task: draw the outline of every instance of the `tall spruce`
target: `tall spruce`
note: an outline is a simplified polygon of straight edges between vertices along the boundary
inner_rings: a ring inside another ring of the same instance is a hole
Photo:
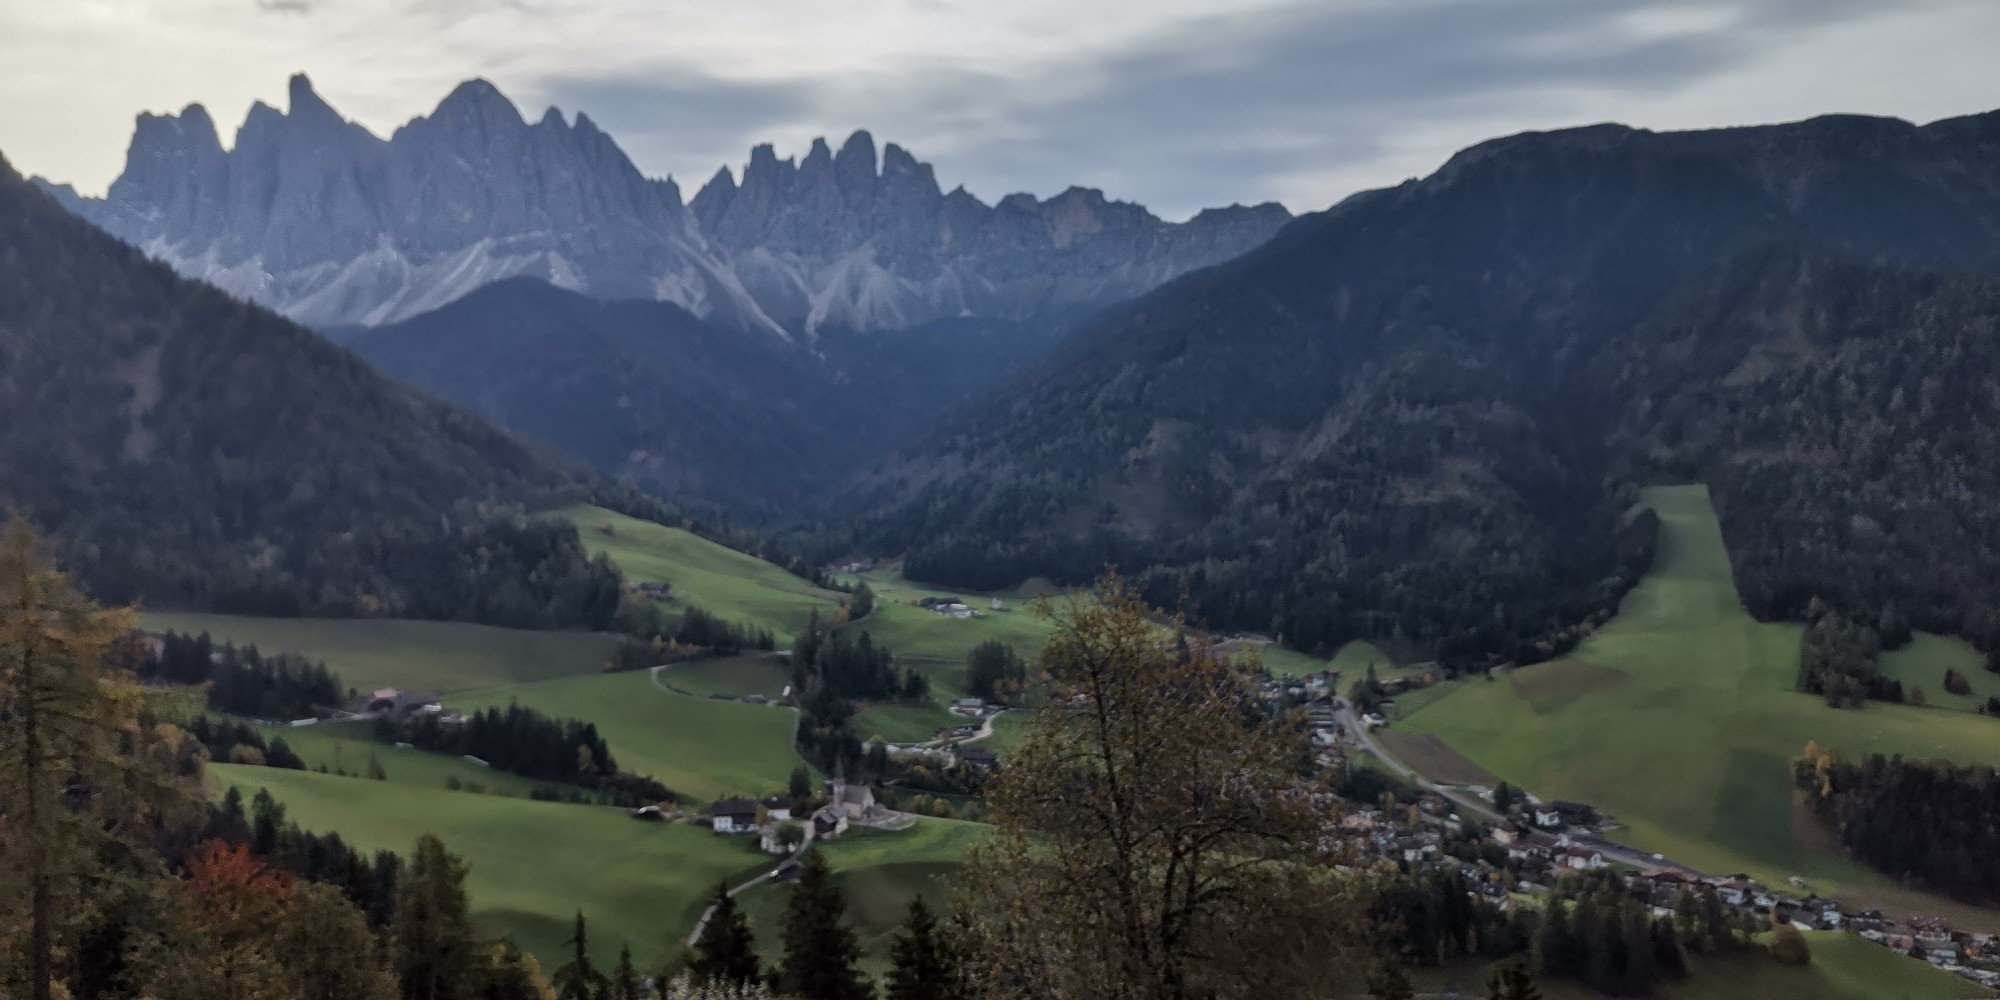
[[[642,1000],[643,988],[632,959],[629,944],[621,946],[618,963],[611,975],[608,993],[609,1000]]]
[[[462,859],[448,851],[442,841],[431,833],[418,838],[406,870],[398,878],[395,914],[390,929],[395,968],[405,1000],[457,1000],[470,995],[467,987],[477,962],[464,883],[468,868]]]
[[[717,983],[740,986],[756,981],[762,976],[753,933],[744,914],[736,904],[725,882],[718,885],[711,902],[711,912],[695,944],[695,953],[687,968],[689,975],[698,983]]]
[[[845,900],[825,859],[816,852],[807,855],[799,870],[799,880],[788,900],[783,921],[784,955],[778,971],[780,990],[815,1000],[867,1000],[873,993],[871,985],[855,966],[861,952],[855,932],[845,924]]]
[[[579,909],[575,915],[573,935],[563,943],[572,948],[570,960],[556,970],[552,982],[556,989],[558,1000],[603,1000],[609,985],[607,977],[593,965],[588,952],[586,919]]]
[[[902,931],[892,946],[892,969],[888,977],[887,1000],[960,1000],[965,993],[960,980],[960,964],[954,960],[951,949],[932,912],[921,896],[913,896]]]

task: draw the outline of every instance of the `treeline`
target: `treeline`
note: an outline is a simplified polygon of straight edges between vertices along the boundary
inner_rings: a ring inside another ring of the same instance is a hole
[[[1836,830],[1843,846],[1865,863],[1899,880],[1915,884],[1968,903],[1985,906],[2000,902],[2000,867],[1992,863],[2000,851],[2000,776],[1992,768],[1915,762],[1873,754],[1859,764],[1841,761],[1810,743],[1794,765],[1795,781],[1818,816]]]
[[[677,622],[669,626],[661,624],[665,614],[653,609],[646,621],[627,635],[613,652],[608,668],[615,671],[643,669],[662,664],[700,658],[732,656],[746,650],[775,650],[775,641],[770,631],[728,621],[695,606],[688,606]]]
[[[381,715],[376,721],[377,736],[386,741],[407,743],[424,750],[478,758],[492,768],[534,779],[568,784],[603,793],[614,804],[631,807],[678,800],[675,792],[652,778],[620,772],[610,748],[592,723],[571,719],[556,719],[512,702],[506,709],[486,708],[450,722],[435,714],[419,714],[399,719]]]
[[[1496,960],[1518,953],[1528,948],[1536,924],[1526,909],[1505,910],[1484,896],[1473,894],[1458,870],[1440,867],[1425,874],[1403,873],[1387,877],[1378,885],[1369,911],[1373,922],[1383,929],[1383,942],[1405,963],[1425,967],[1437,967],[1467,956]]]
[[[800,700],[802,716],[797,738],[799,752],[823,770],[831,772],[836,766],[859,769],[864,763],[863,745],[851,726],[857,702],[864,699],[922,701],[929,699],[929,680],[914,669],[897,671],[890,649],[877,646],[867,631],[852,639],[847,630],[835,631],[819,618],[816,608],[810,614],[805,628],[794,640],[791,657],[793,689]],[[876,766],[869,768],[879,777],[889,769],[884,747]]]
[[[206,633],[191,637],[168,631],[155,645],[147,645],[134,670],[142,680],[171,683],[207,685],[207,706],[214,711],[260,719],[287,720],[313,717],[338,707],[347,695],[337,677],[323,665],[291,654],[263,656],[255,646],[216,645]]]
[[[217,719],[202,714],[187,724],[186,732],[194,742],[182,747],[176,759],[176,771],[184,776],[200,773],[201,760],[193,753],[196,746],[206,751],[210,760],[305,771],[305,763],[280,736],[267,741],[254,726],[230,719]]]
[[[1907,644],[1913,636],[1909,624],[1891,608],[1885,610],[1877,622],[1853,621],[1815,598],[1805,611],[1808,624],[1802,635],[1796,685],[1800,691],[1822,696],[1830,707],[1859,708],[1867,699],[1902,703],[1907,696],[1900,681],[1881,674],[1880,658],[1885,647],[1892,649]]]

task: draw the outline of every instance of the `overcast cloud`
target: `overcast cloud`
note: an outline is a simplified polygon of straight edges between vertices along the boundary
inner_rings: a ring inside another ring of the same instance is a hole
[[[253,99],[284,107],[287,76],[304,70],[334,107],[381,135],[430,108],[459,80],[490,78],[534,119],[547,104],[590,114],[651,175],[675,175],[689,194],[721,165],[740,165],[753,143],[775,142],[781,155],[802,154],[812,137],[866,129],[935,163],[943,185],[961,184],[988,201],[1021,189],[1045,196],[1079,183],[1180,218],[1203,206],[1277,199],[1299,212],[1434,169],[1455,149],[1495,134],[1612,120],[1660,129],[1777,121],[1842,110],[1926,120],[2000,107],[1992,47],[2000,35],[2000,4],[1989,0],[1315,0],[669,0],[1,0],[0,149],[18,168],[100,192],[121,168],[133,114],[204,103],[230,136]]]

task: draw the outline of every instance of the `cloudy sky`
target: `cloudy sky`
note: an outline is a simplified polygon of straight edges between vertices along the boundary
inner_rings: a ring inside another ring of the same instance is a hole
[[[534,118],[547,105],[589,112],[651,175],[675,174],[687,190],[761,141],[801,155],[812,137],[866,128],[938,165],[939,178],[990,200],[1019,189],[1045,196],[1080,183],[1179,218],[1205,205],[1276,199],[1299,211],[1321,208],[1354,191],[1430,172],[1456,148],[1495,134],[1608,120],[1666,129],[1786,120],[1838,109],[1926,120],[2000,107],[1993,47],[2000,34],[2000,2],[1981,0],[700,0],[1,0],[0,150],[19,168],[100,192],[120,170],[133,114],[205,103],[229,138],[253,99],[284,107],[287,76],[304,70],[334,107],[382,135],[429,109],[460,79],[489,78]]]

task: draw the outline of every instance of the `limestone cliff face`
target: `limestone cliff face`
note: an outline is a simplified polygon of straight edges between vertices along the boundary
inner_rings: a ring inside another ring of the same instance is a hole
[[[1181,273],[1238,255],[1268,239],[1290,216],[1280,205],[1212,210],[1177,225],[1091,190],[1075,189],[1043,202],[1018,194],[989,207],[961,190],[942,194],[930,168],[893,143],[878,153],[871,135],[856,132],[835,155],[823,140],[798,164],[758,146],[738,182],[725,168],[686,205],[673,181],[645,178],[611,139],[582,113],[569,123],[553,108],[532,124],[489,82],[472,80],[385,140],[344,119],[297,75],[285,113],[257,103],[227,151],[207,110],[195,104],[178,115],[139,116],[123,174],[101,200],[50,187],[72,210],[188,274],[317,326],[381,325],[436,308],[491,282],[527,275],[600,298],[667,300],[724,325],[811,337],[824,329],[859,331],[903,328],[950,317],[1025,318],[1104,304],[1143,293]]]

